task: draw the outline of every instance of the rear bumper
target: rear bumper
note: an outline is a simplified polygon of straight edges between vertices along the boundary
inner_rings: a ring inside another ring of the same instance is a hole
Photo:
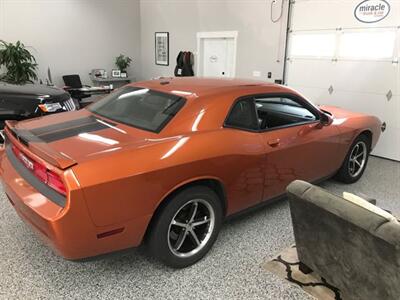
[[[0,173],[4,191],[13,206],[19,215],[41,238],[44,242],[50,246],[60,255],[68,259],[79,259],[136,246],[140,244],[150,218],[150,215],[120,224],[117,223],[110,226],[102,227],[98,227],[94,225],[91,219],[81,190],[79,189],[70,191],[65,207],[61,207],[34,188],[30,183],[19,174],[3,150],[0,156]],[[108,235],[103,233],[113,232],[116,234]]]

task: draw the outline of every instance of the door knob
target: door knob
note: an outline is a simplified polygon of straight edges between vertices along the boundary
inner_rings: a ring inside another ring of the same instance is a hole
[[[279,145],[280,141],[280,139],[276,139],[268,141],[268,145],[272,146],[270,147],[275,147]]]

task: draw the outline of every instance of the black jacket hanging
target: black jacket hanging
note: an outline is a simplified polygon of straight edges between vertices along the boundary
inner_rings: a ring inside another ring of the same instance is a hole
[[[194,76],[193,66],[193,62],[194,58],[192,52],[189,51],[184,53],[184,59],[183,72],[184,76]]]
[[[176,59],[176,62],[177,64],[175,68],[174,75],[177,77],[184,76],[182,75],[183,65],[183,60],[184,52],[182,51],[180,51]]]
[[[193,53],[189,51],[185,52],[180,51],[177,57],[177,65],[175,68],[174,75],[178,77],[190,76],[194,76],[193,65],[194,58]]]

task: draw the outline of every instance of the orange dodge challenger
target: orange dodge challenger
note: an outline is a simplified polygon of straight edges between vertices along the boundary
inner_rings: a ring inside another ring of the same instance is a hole
[[[145,240],[152,254],[173,267],[185,267],[201,259],[209,250],[216,239],[224,218],[247,208],[282,197],[288,184],[296,178],[313,182],[334,176],[346,183],[356,182],[362,175],[371,152],[381,133],[381,122],[375,117],[346,111],[336,107],[316,107],[295,91],[283,86],[253,81],[189,78],[165,78],[127,85],[85,109],[18,122],[7,122],[5,147],[1,153],[0,170],[5,193],[20,216],[64,258],[77,259],[140,245]]]

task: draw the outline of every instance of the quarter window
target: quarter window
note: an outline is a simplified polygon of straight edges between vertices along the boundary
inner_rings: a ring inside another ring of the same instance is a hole
[[[226,126],[233,127],[242,129],[253,130],[257,130],[258,128],[257,120],[256,115],[256,111],[255,111],[253,99],[243,99],[236,102],[231,111],[225,123]]]

